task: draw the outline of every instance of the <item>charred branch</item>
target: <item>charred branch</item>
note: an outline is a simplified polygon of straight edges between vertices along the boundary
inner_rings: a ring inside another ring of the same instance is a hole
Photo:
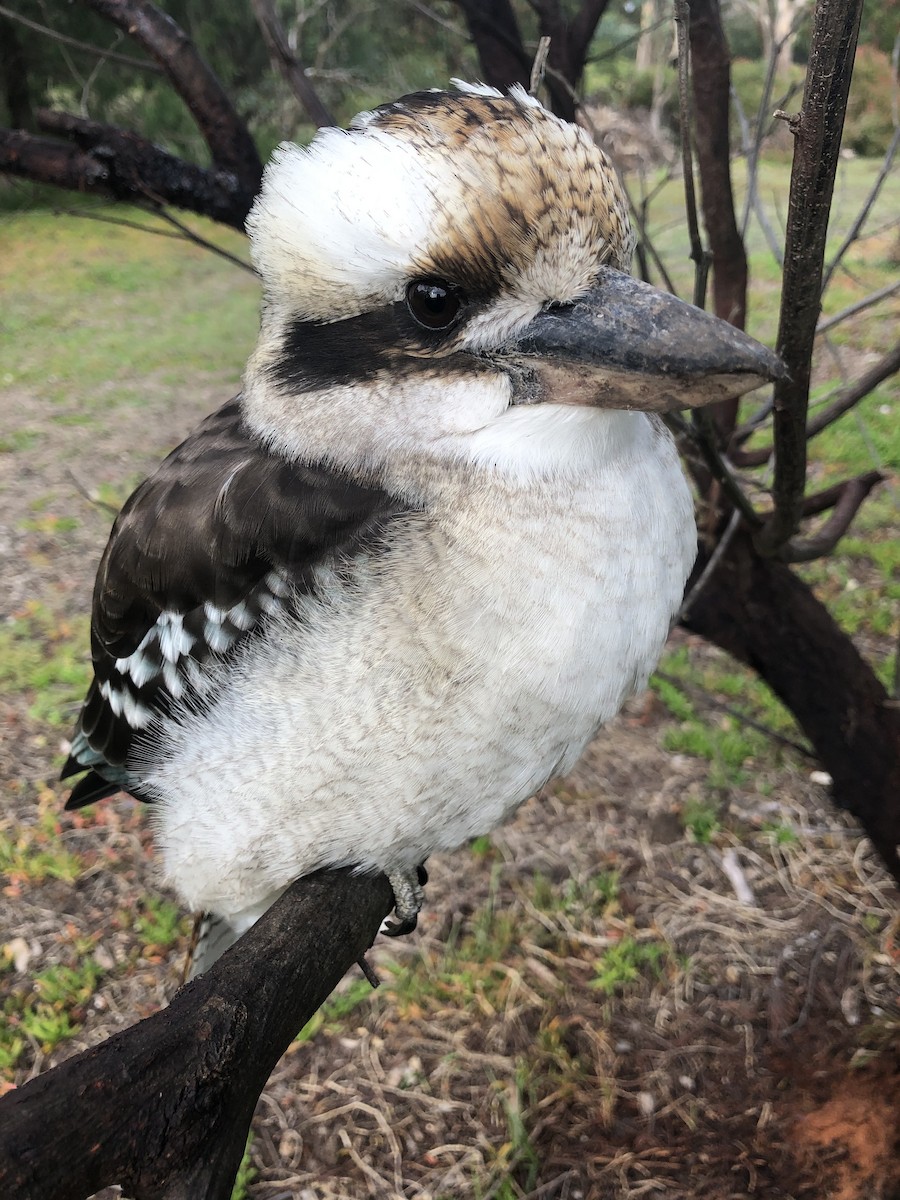
[[[89,8],[127,33],[161,66],[175,90],[185,102],[208,146],[215,166],[220,171],[230,172],[245,191],[255,194],[258,190],[262,173],[262,165],[254,142],[245,124],[238,115],[220,83],[185,32],[167,15],[147,0],[82,0]]]
[[[583,74],[590,43],[610,0],[585,0],[572,18],[568,18],[558,0],[532,0],[532,6],[538,18],[539,36],[551,38],[545,82],[553,110],[564,119],[573,121],[578,107],[577,87]],[[530,81],[531,57],[524,44],[519,26],[510,0],[456,0],[466,20],[470,36],[477,50],[485,81],[502,90],[518,82],[527,89]]]
[[[816,533],[806,538],[794,538],[783,547],[779,556],[782,561],[797,563],[813,561],[830,554],[847,531],[862,504],[872,489],[883,477],[880,472],[873,472],[847,481],[841,486],[830,517]]]
[[[204,975],[178,991],[168,1008],[36,1078],[0,1099],[0,1194],[20,1200],[81,1200],[106,1186],[118,1183],[133,1200],[229,1200],[256,1102],[279,1057],[347,971],[368,950],[393,902],[385,876],[362,876],[343,870],[320,872],[297,881],[239,943]]]
[[[466,22],[470,37],[477,51],[485,82],[502,90],[517,82],[527,89],[530,79],[531,60],[524,46],[518,23],[510,0],[456,0]]]
[[[27,61],[14,22],[15,14],[0,6],[0,78],[8,111],[13,125],[22,130],[33,129],[33,109]]]
[[[775,555],[795,533],[800,517],[806,478],[806,423],[813,345],[819,317],[826,233],[863,0],[819,0],[814,15],[807,77],[802,109],[796,128],[786,239],[786,253],[777,349],[788,369],[784,378],[776,383],[774,393],[774,432],[776,449],[773,517],[756,536],[761,553]]]
[[[69,114],[41,109],[36,116],[41,129],[70,138],[67,142],[34,136],[18,131],[0,130],[0,170],[38,182],[84,193],[96,194],[119,201],[170,205],[207,216],[242,232],[255,192],[247,189],[230,172],[202,168],[166,152],[139,135]]]

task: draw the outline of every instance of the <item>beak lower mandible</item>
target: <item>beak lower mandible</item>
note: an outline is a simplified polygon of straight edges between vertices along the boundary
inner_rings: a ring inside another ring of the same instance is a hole
[[[785,375],[785,368],[776,354],[728,323],[624,273],[604,267],[591,290],[572,304],[548,309],[539,314],[510,348],[510,357],[528,370],[536,385],[533,402],[666,412],[734,398]]]

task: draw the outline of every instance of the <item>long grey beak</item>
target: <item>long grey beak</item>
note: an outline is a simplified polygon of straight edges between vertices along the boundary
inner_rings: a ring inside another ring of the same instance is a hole
[[[598,283],[573,305],[549,309],[539,314],[509,350],[509,357],[524,369],[530,382],[528,401],[664,412],[734,398],[783,376],[786,369],[775,354],[728,323],[612,268],[602,268]]]

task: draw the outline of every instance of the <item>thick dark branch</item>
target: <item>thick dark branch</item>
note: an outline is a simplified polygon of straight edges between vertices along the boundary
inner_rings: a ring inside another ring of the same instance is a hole
[[[220,83],[183,30],[167,15],[147,0],[83,0],[86,6],[127,33],[163,68],[173,87],[186,104],[209,148],[214,164],[219,170],[232,172],[243,188],[255,194],[259,187],[262,173],[262,165],[254,142],[245,124],[238,115]]]
[[[851,481],[844,481],[821,491],[805,497],[803,503],[803,513],[804,517],[816,515],[833,508],[842,498],[849,482],[857,483],[865,487],[867,494],[878,483],[886,478],[880,470],[872,470],[862,474]]]
[[[856,514],[871,490],[883,477],[880,472],[871,472],[866,475],[846,481],[842,486],[840,496],[833,508],[832,514],[816,533],[806,538],[794,538],[780,550],[779,559],[793,563],[812,561],[830,554],[847,531]]]
[[[731,542],[709,585],[700,593],[683,624],[755,668],[795,716],[833,780],[833,799],[858,817],[894,878],[900,883],[900,809],[895,801],[900,793],[900,709],[891,706],[885,687],[813,593],[785,564],[759,556],[747,531],[741,528]],[[702,571],[708,550],[703,546],[695,571]]]
[[[336,125],[335,119],[317,94],[302,64],[290,48],[283,26],[275,11],[273,0],[251,0],[251,6],[266,45],[271,60],[277,67],[313,123],[318,127]]]
[[[43,184],[49,184],[71,190],[113,196],[107,165],[80,151],[75,146],[38,137],[21,131],[0,129],[0,172],[22,177]]]
[[[807,423],[806,438],[810,439],[827,428],[866,397],[882,382],[900,370],[900,343],[895,347],[851,385],[841,391],[835,400],[813,416]],[[754,449],[733,451],[732,460],[741,467],[758,466],[768,462],[775,450],[772,445]]]
[[[773,497],[776,506],[771,520],[756,536],[761,553],[776,554],[793,535],[799,522],[806,479],[806,424],[812,352],[820,306],[825,240],[863,0],[819,0],[814,15],[807,77],[801,114],[795,125],[795,151],[790,192],[782,298],[777,348],[787,367],[786,376],[774,386],[774,420],[776,455]]]
[[[350,966],[367,951],[393,901],[385,876],[359,876],[345,870],[322,872],[298,881],[213,969],[176,993],[169,1007],[35,1079],[0,1100],[0,1195],[21,1200],[78,1200],[116,1182],[132,1200],[228,1200],[255,1105],[271,1071],[300,1028],[321,1005]]]
[[[570,21],[568,33],[570,62],[577,67],[577,78],[581,79],[590,45],[597,27],[608,7],[610,0],[583,0],[579,10]]]
[[[485,82],[499,88],[506,88],[517,82],[527,89],[529,85],[531,62],[524,46],[516,17],[510,0],[455,0],[463,14],[472,40],[477,50]]]
[[[68,114],[39,109],[38,120],[43,129],[71,137],[69,143],[29,135],[18,131],[0,130],[0,171],[59,187],[125,201],[165,203],[204,215],[241,231],[255,193],[241,186],[232,173],[202,168],[170,154],[140,136]]]

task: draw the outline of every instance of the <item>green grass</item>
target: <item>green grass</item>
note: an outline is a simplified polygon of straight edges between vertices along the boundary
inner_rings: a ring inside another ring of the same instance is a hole
[[[51,966],[36,974],[30,983],[12,991],[3,1002],[0,1012],[0,1073],[8,1077],[29,1045],[36,1044],[46,1055],[62,1042],[72,1037],[81,1026],[85,1007],[96,989],[104,972],[92,958],[86,957],[77,966],[57,965]]]
[[[173,389],[200,370],[239,377],[257,330],[258,285],[253,277],[200,247],[127,228],[39,211],[2,217],[4,250],[0,267],[0,289],[6,297],[0,322],[2,384],[28,388],[84,418],[104,414],[119,404],[141,403],[148,376]],[[246,239],[197,218],[190,223],[212,240],[247,258]],[[27,425],[24,431],[4,434],[7,444],[38,435]],[[145,221],[147,215],[115,207],[115,216]]]
[[[182,935],[188,932],[189,919],[177,905],[160,897],[150,896],[144,898],[141,904],[141,911],[134,923],[134,928],[143,943],[145,953],[163,951],[176,943]]]
[[[655,941],[639,941],[628,935],[608,948],[595,965],[595,976],[591,985],[603,994],[611,995],[635,985],[644,975],[652,980],[661,977],[669,955],[667,947]]]
[[[88,616],[84,614],[74,619],[60,615],[38,601],[32,601],[0,627],[0,691],[24,694],[28,697],[28,715],[41,724],[63,730],[73,723],[77,707],[88,687],[91,675],[88,652]]]

